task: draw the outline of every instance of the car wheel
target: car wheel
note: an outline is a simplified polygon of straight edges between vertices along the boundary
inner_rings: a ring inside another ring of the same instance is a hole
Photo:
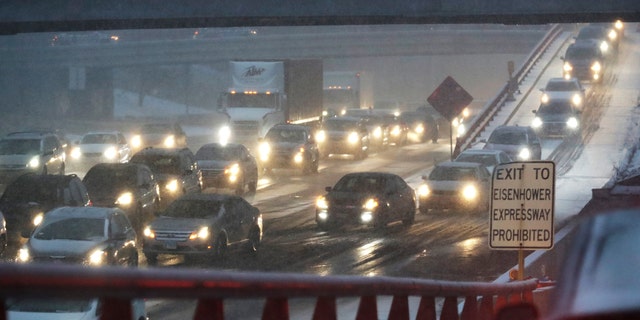
[[[319,161],[317,157],[316,160],[313,162],[312,167],[312,173],[318,173],[319,167]]]
[[[260,237],[260,231],[258,228],[254,228],[250,231],[248,239],[248,249],[250,253],[255,253],[257,252],[260,245],[261,240]]]
[[[317,223],[317,226],[320,230],[325,231],[329,231],[335,228],[335,224],[324,222],[326,223]]]
[[[255,193],[257,190],[257,178],[255,179],[249,183],[248,190],[249,188],[249,192]]]
[[[60,168],[59,173],[61,175],[65,175],[65,163],[62,163]]]
[[[425,206],[419,206],[419,212],[422,214],[428,214],[429,212],[429,208]]]
[[[415,221],[415,212],[412,213],[408,215],[410,216],[404,218],[402,221],[403,225],[409,227],[407,226],[411,226]]]
[[[236,186],[235,194],[239,196],[242,196],[244,194],[244,190],[246,183],[243,178],[241,183],[237,183],[239,184]]]
[[[148,265],[156,265],[157,263],[157,257],[158,255],[154,253],[145,253],[145,255]]]

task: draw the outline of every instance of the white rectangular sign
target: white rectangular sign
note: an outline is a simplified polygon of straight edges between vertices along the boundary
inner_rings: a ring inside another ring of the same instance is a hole
[[[530,162],[515,162],[497,165],[493,173],[491,196],[490,227],[489,239],[490,249],[549,249],[553,248],[554,227],[555,177],[555,164],[551,161],[532,161]]]

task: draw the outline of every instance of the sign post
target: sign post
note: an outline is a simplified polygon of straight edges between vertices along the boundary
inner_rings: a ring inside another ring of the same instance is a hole
[[[524,280],[524,255],[523,250],[551,249],[553,247],[554,231],[555,175],[555,164],[551,161],[532,161],[530,162],[515,162],[497,165],[493,173],[491,196],[489,244],[491,249],[506,250],[519,249],[519,261],[518,280]]]

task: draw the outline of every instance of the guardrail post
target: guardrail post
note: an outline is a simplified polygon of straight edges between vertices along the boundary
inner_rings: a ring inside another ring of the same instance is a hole
[[[494,311],[493,296],[483,296],[481,299],[479,310],[479,319],[482,320],[490,320],[494,318]]]
[[[359,305],[356,317],[356,320],[361,320],[378,319],[377,312],[377,300],[376,296],[362,296]]]
[[[312,320],[337,320],[336,301],[335,297],[318,297],[314,311]]]
[[[409,314],[408,296],[394,296],[389,314],[388,319],[393,320],[397,319],[400,320],[409,320],[410,317]]]
[[[461,315],[461,319],[464,320],[477,320],[478,318],[478,308],[477,297],[475,296],[466,296],[463,308]]]
[[[194,315],[193,320],[224,320],[223,299],[202,299],[197,301],[198,303]]]
[[[132,311],[131,300],[127,299],[113,298],[104,298],[100,301],[102,304],[102,313],[99,320],[113,320],[132,319]]]
[[[422,296],[420,301],[418,310],[416,320],[436,320],[435,298],[431,296]]]
[[[457,306],[457,297],[453,296],[448,296],[450,297],[445,297],[445,300],[442,309],[440,319],[443,320],[458,320],[459,318]]]
[[[263,309],[262,320],[289,320],[289,309],[288,302],[287,298],[268,298]]]

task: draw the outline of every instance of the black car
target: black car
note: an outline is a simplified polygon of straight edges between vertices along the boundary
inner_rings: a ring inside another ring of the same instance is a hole
[[[562,137],[576,135],[580,132],[580,118],[581,112],[568,100],[555,100],[547,103],[542,103],[537,110],[533,110],[535,117],[532,122],[531,126],[537,133],[539,137]]]
[[[242,195],[245,191],[246,186],[251,193],[257,191],[258,175],[258,169],[256,161],[249,151],[244,145],[235,143],[222,144],[216,143],[210,143],[204,145],[199,148],[195,155],[196,162],[202,173],[203,190],[210,187],[233,189],[237,195]]]
[[[259,147],[259,157],[262,168],[267,172],[274,168],[291,168],[300,169],[304,174],[309,173],[314,173],[318,171],[320,155],[318,147],[310,127],[302,125],[288,124],[281,124],[275,126],[270,129],[262,140]]]
[[[392,145],[399,146],[405,145],[408,141],[409,128],[407,124],[397,115],[393,114],[386,114],[381,116],[382,117],[388,132],[388,144]]]
[[[316,133],[316,138],[319,148],[321,157],[327,157],[333,154],[346,154],[353,155],[355,159],[363,159],[368,156],[370,139],[368,130],[366,126],[360,118],[352,117],[336,117],[325,119],[322,123],[320,128]]]
[[[604,73],[605,65],[605,59],[597,43],[590,41],[583,42],[577,42],[570,45],[567,49],[563,58],[564,62],[563,67],[563,75],[565,79],[569,79],[573,77],[577,78],[582,81],[599,82],[601,81]]]
[[[117,208],[89,207],[61,207],[48,212],[39,226],[34,230],[26,244],[19,250],[17,261],[24,263],[53,263],[57,262],[93,266],[113,265],[138,267],[138,259],[137,236],[125,213]]]
[[[592,41],[598,45],[604,55],[610,55],[617,52],[619,45],[618,35],[613,25],[609,24],[590,24],[581,28],[576,37],[576,42],[587,41]]]
[[[135,151],[149,147],[160,148],[182,148],[187,147],[187,136],[180,124],[173,122],[162,122],[158,123],[147,123],[142,125],[132,136],[129,142],[132,150]]]
[[[131,163],[137,163],[147,165],[153,173],[160,186],[160,197],[163,205],[167,204],[184,194],[191,193],[199,193],[202,189],[202,174],[195,159],[195,155],[187,148],[146,148],[134,154],[130,160]]]
[[[159,254],[176,254],[190,257],[223,258],[229,245],[245,244],[250,252],[255,252],[262,241],[263,227],[261,212],[240,196],[223,194],[190,194],[183,196],[176,200],[153,221],[144,230],[143,251],[149,263],[154,264]]]
[[[359,172],[346,174],[332,187],[326,187],[327,194],[317,199],[315,219],[318,226],[322,229],[329,229],[344,225],[370,225],[377,229],[385,227],[388,223],[399,220],[405,225],[412,225],[415,219],[416,207],[416,198],[415,191],[399,176],[391,173],[377,172]]]
[[[19,242],[21,234],[26,238],[31,232],[42,220],[45,213],[55,208],[65,206],[88,206],[92,204],[86,188],[81,179],[74,174],[66,175],[51,175],[25,174],[13,181],[5,190],[0,199],[0,211],[4,216],[6,221],[8,238],[10,242]]]
[[[408,136],[410,141],[417,142],[425,142],[430,140],[435,143],[437,142],[439,136],[438,123],[431,115],[426,112],[418,111],[402,111],[399,118],[407,125],[409,129]]]
[[[159,185],[149,167],[143,164],[135,163],[101,163],[93,166],[86,174],[82,180],[85,185],[94,206],[107,207],[119,207],[125,212],[131,222],[137,230],[141,230],[142,225],[152,219],[154,214],[160,209],[160,190]]]

